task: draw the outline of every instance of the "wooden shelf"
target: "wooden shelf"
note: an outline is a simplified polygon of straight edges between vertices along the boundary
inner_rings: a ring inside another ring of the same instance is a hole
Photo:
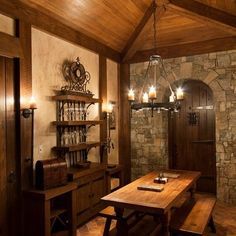
[[[51,122],[54,124],[52,125],[63,126],[70,126],[85,125],[92,125],[103,124],[104,120],[81,120],[79,121],[55,121]]]
[[[52,211],[51,209],[50,217],[51,219],[61,215],[62,214],[68,211],[66,210],[68,209],[53,209]]]
[[[87,103],[102,103],[102,99],[89,97],[90,96],[74,95],[56,95],[58,96],[53,96],[52,99],[56,101],[79,101]]]
[[[85,142],[87,143],[82,143],[74,145],[58,146],[53,147],[52,149],[55,151],[62,151],[69,152],[82,150],[87,149],[94,147],[100,146],[101,143],[99,142]]]
[[[106,165],[101,163],[91,163],[89,167],[90,168],[81,169],[70,167],[72,168],[68,168],[68,177],[69,181],[73,181],[74,180],[82,177],[88,175],[95,173],[95,172],[100,170],[104,170],[106,169]]]

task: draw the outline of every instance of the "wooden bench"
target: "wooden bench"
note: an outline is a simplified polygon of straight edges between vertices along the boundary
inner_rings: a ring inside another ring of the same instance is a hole
[[[108,236],[109,234],[110,227],[112,219],[113,220],[117,220],[117,217],[115,212],[114,207],[109,206],[107,207],[101,211],[100,211],[98,215],[103,217],[106,218],[105,228],[104,229],[103,236]],[[132,217],[137,215],[137,212],[133,211],[135,210],[125,209],[123,214],[122,219],[123,220],[127,222]]]
[[[195,199],[191,199],[183,204],[180,208],[176,209],[173,213],[171,221],[171,231],[172,235],[203,235],[205,231],[207,225],[209,225],[210,226],[212,231],[215,232],[215,228],[212,216],[212,212],[216,202],[216,200],[214,197],[206,195],[197,195]]]

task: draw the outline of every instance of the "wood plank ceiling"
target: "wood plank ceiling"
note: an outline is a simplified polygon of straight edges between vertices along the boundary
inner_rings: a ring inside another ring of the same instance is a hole
[[[22,2],[46,14],[50,15],[59,21],[89,36],[121,53],[124,61],[142,61],[147,59],[148,54],[153,53],[153,21],[151,4],[153,0],[53,0],[19,0]],[[210,50],[216,51],[231,48],[236,48],[236,0],[157,0],[157,44],[158,50],[163,57],[179,56],[175,51],[172,55],[170,49],[181,49],[186,45],[187,48],[195,44],[199,46],[199,52],[207,52]],[[218,40],[224,40],[225,47],[221,46]]]

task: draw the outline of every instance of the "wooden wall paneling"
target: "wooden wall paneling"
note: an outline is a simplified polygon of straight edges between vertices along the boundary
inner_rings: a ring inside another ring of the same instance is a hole
[[[107,61],[105,57],[101,55],[99,55],[99,98],[102,99],[103,103],[101,104],[100,102],[99,106],[100,120],[104,119],[104,121],[102,125],[100,127],[100,139],[101,143],[105,143],[107,140],[107,121],[105,113],[105,111],[103,111],[103,106],[105,107],[107,103]],[[107,154],[107,150],[103,144],[100,148],[100,153],[103,163],[107,164],[107,160],[108,156]]]
[[[88,36],[71,28],[47,15],[40,12],[22,3],[17,0],[11,1],[5,0],[1,0],[0,8],[0,12],[8,15],[14,18],[22,20],[40,29],[41,30],[46,31],[61,38],[68,41],[79,45],[95,52],[105,56],[117,62],[121,61],[120,60],[120,53]]]
[[[8,57],[23,57],[22,51],[20,46],[20,42],[19,39],[13,36],[0,32],[0,55]]]
[[[194,0],[188,1],[190,0],[169,0],[168,8],[169,6],[169,8],[177,10],[178,12],[190,17],[195,17],[195,20],[199,20],[203,22],[205,22],[205,24],[209,23],[214,26],[218,27],[225,31],[235,34],[236,28],[236,16],[230,14],[223,11],[204,4],[200,2]]]
[[[118,133],[119,141],[119,163],[123,166],[124,174],[124,184],[126,184],[130,182],[131,178],[131,147],[130,126],[130,105],[127,96],[129,88],[130,82],[130,65],[128,64],[122,64],[124,63],[120,64],[119,73],[119,127],[119,135]]]
[[[6,134],[6,130],[5,109],[5,59],[2,57],[0,57],[0,138],[0,189],[0,234],[3,235],[7,235],[7,230],[6,225],[7,227],[6,210],[7,210],[6,203],[7,194],[6,187],[6,138],[5,140]]]
[[[142,51],[137,51],[133,57],[131,59],[127,60],[127,63],[135,63],[147,61],[149,60],[150,55],[155,54],[156,52],[162,56],[162,58],[171,58],[201,54],[220,51],[231,50],[236,49],[236,37],[226,37],[228,38],[223,38],[215,39],[199,42],[177,45],[168,46],[155,49],[144,50]]]

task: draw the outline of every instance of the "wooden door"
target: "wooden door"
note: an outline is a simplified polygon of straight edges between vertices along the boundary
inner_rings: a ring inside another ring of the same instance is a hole
[[[181,104],[181,110],[177,113],[169,114],[169,153],[170,167],[175,169],[194,170],[201,171],[201,176],[197,185],[197,191],[216,193],[216,168],[215,145],[215,118],[213,96],[211,89],[201,81],[192,80],[188,80],[183,85],[185,97]]]
[[[0,56],[0,210],[0,236],[14,236],[18,234],[20,228],[18,223],[20,223],[19,200],[18,189],[19,185],[17,175],[15,146],[16,148],[15,139],[16,135],[15,132],[15,128],[14,89],[14,63],[13,59],[5,58]]]

